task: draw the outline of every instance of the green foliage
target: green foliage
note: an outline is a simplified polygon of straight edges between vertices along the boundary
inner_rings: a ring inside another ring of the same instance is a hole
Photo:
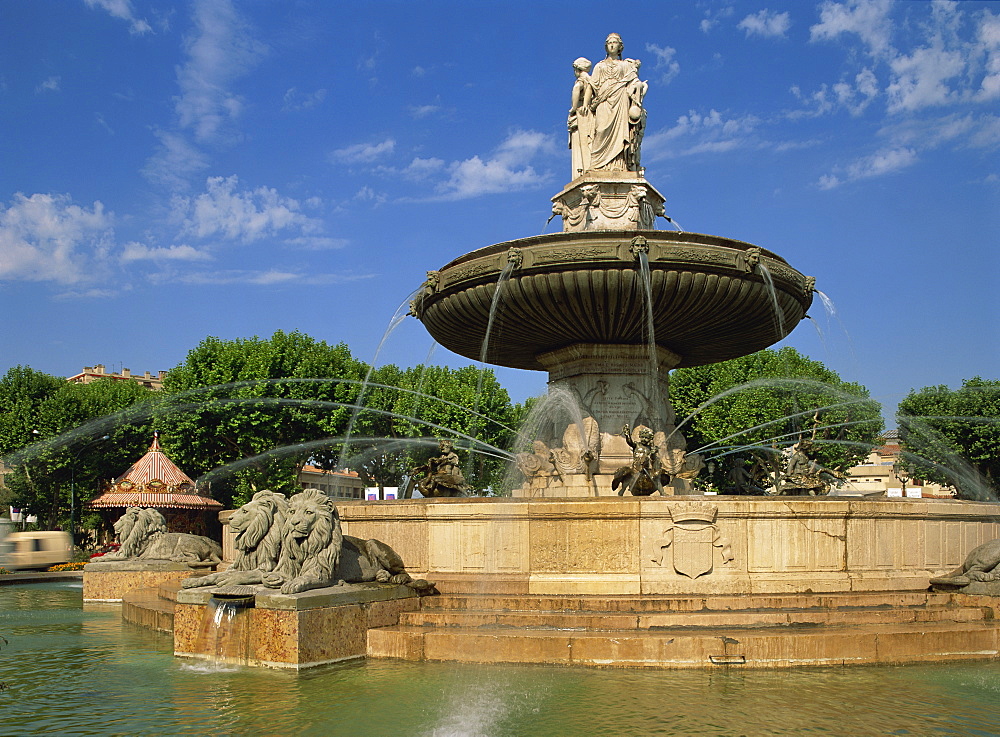
[[[714,462],[714,472],[705,471],[700,479],[724,491],[741,486],[768,487],[780,465],[780,449],[804,437],[816,439],[818,461],[829,469],[842,471],[858,463],[871,451],[883,426],[879,406],[861,385],[842,381],[835,372],[787,347],[775,351],[770,349],[722,363],[676,370],[672,373],[670,394],[679,422],[702,406],[697,415],[679,430],[687,439],[689,451],[707,446],[702,455]]]
[[[108,378],[84,385],[68,383],[63,379],[18,366],[10,370],[0,381],[0,451],[14,471],[6,478],[7,498],[3,501],[36,514],[43,529],[70,525],[70,498],[75,498],[74,518],[79,520],[81,505],[98,494],[100,481],[123,472],[149,444],[152,434],[150,417],[156,398],[154,393],[134,382]]]
[[[1000,476],[1000,381],[975,377],[964,381],[961,388],[954,391],[943,385],[927,387],[912,392],[900,402],[897,412],[901,446],[904,452],[900,462],[916,477],[955,486],[961,499],[996,499],[996,483]]]
[[[495,457],[495,448],[504,448],[510,443],[514,411],[506,391],[497,381],[492,371],[469,366],[458,369],[435,366],[418,366],[403,370],[390,364],[375,370],[363,400],[364,407],[376,410],[361,413],[354,431],[354,436],[386,439],[390,442],[351,441],[349,466],[363,472],[371,483],[394,485],[401,483],[404,474],[437,453],[436,437],[454,437],[468,482],[476,489],[497,488],[505,470],[505,464]]]
[[[332,346],[297,332],[278,332],[268,339],[254,338],[225,341],[209,337],[189,353],[184,363],[169,372],[164,382],[165,401],[161,404],[156,422],[165,452],[190,475],[199,476],[225,465],[229,470],[211,477],[211,494],[225,505],[246,503],[255,491],[266,488],[289,493],[296,489],[296,475],[310,458],[325,467],[332,467],[336,457],[336,442],[320,442],[344,434],[359,390],[357,382],[363,378],[366,366],[352,357],[346,344]]]

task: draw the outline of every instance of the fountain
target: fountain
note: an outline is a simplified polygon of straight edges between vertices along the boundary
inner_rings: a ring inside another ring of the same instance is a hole
[[[577,58],[569,126],[574,178],[552,198],[552,213],[562,219],[562,232],[527,237],[474,250],[427,274],[410,307],[438,344],[468,358],[502,366],[549,372],[549,396],[540,403],[559,409],[546,420],[533,422],[516,461],[526,479],[510,498],[406,500],[390,504],[344,503],[341,512],[346,530],[392,543],[414,569],[434,579],[445,596],[424,600],[420,611],[401,614],[400,624],[369,631],[368,655],[412,659],[682,668],[740,664],[761,667],[997,657],[999,629],[988,620],[997,605],[928,590],[929,580],[959,566],[968,551],[1000,533],[996,505],[965,501],[889,503],[815,495],[829,481],[802,448],[791,457],[783,496],[755,497],[693,496],[689,481],[704,465],[700,455],[688,452],[668,399],[669,370],[733,359],[772,345],[791,332],[812,304],[816,283],[765,248],[720,236],[653,229],[666,199],[646,178],[639,159],[646,120],[638,61],[624,58],[621,37],[612,33],[605,41],[606,58],[588,75],[590,60]]]
[[[639,160],[646,119],[638,61],[623,58],[621,38],[611,33],[600,64],[578,58],[570,122],[573,178],[552,200],[563,231],[481,247],[429,273],[410,306],[438,343],[459,354],[503,366],[548,372],[553,417],[531,424],[530,451],[516,456],[526,480],[510,498],[468,498],[451,445],[423,469],[429,498],[385,502],[343,501],[331,512],[340,541],[309,551],[292,524],[282,525],[281,551],[253,564],[236,555],[231,570],[187,581],[175,598],[174,643],[176,655],[205,656],[197,640],[215,586],[258,586],[245,613],[250,664],[300,668],[358,656],[427,660],[661,668],[768,667],[995,658],[1000,651],[999,600],[962,591],[928,591],[930,580],[958,570],[970,550],[1000,536],[996,504],[969,501],[871,500],[807,495],[822,485],[822,471],[801,448],[788,467],[788,496],[738,497],[693,495],[688,481],[702,468],[702,457],[688,450],[668,399],[669,370],[732,359],[769,346],[786,336],[811,306],[815,282],[764,248],[719,236],[653,229],[666,199],[646,180]],[[225,549],[244,553],[243,508],[230,518]],[[402,566],[435,581],[441,596],[419,598]],[[291,506],[321,501],[304,491]],[[351,554],[361,575],[347,576]],[[340,579],[364,582],[345,588]]]

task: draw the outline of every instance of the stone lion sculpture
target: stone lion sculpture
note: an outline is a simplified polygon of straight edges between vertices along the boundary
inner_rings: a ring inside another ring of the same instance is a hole
[[[285,495],[268,490],[263,490],[256,493],[250,501],[235,511],[229,521],[229,530],[235,533],[234,545],[235,551],[234,562],[228,570],[204,576],[187,579],[181,583],[186,588],[209,586],[221,586],[259,584],[264,573],[272,571],[276,567],[280,553],[283,527],[289,506]]]
[[[101,563],[132,559],[149,560],[165,560],[190,564],[203,563],[219,564],[222,560],[221,546],[209,538],[192,534],[168,532],[163,514],[152,508],[129,507],[123,516],[115,522],[114,528],[120,544],[119,551],[102,556]]]
[[[931,579],[930,583],[935,586],[952,587],[963,587],[975,582],[989,582],[1000,581],[1000,538],[985,543],[973,549],[969,554],[961,567],[946,576]]]
[[[330,498],[317,489],[307,489],[292,496],[281,530],[281,549],[277,563],[273,570],[261,573],[261,583],[268,588],[279,588],[283,594],[292,594],[345,582],[375,581],[408,585],[419,591],[428,590],[434,585],[422,580],[414,581],[405,570],[400,556],[389,546],[376,540],[365,540],[343,535],[338,511]]]

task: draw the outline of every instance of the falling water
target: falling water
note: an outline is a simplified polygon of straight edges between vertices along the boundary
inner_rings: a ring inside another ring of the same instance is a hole
[[[804,316],[811,322],[815,329],[825,353],[829,354],[829,349],[826,338],[820,325],[813,317],[808,314]]]
[[[492,296],[487,325],[480,352],[480,362],[486,365],[490,339],[504,287],[518,263],[513,260],[508,260],[498,278],[494,292]],[[479,374],[472,413],[478,414],[485,377],[488,370],[485,365]],[[467,477],[471,476],[473,456],[469,454],[466,464],[465,473]],[[478,421],[471,425],[470,434],[474,436],[479,428]]]
[[[650,267],[647,253],[639,251],[638,258],[645,299],[646,313],[646,339],[649,363],[648,374],[648,394],[656,404],[656,408],[659,416],[655,419],[659,423],[665,423],[667,414],[663,402],[663,398],[659,389],[659,365],[655,335],[655,329]]]
[[[783,338],[785,334],[784,314],[778,302],[777,295],[772,276],[762,260],[759,264],[759,268],[764,280],[772,306],[777,332],[779,339]]]
[[[343,469],[345,458],[349,450],[350,440],[358,416],[361,410],[368,383],[377,363],[381,351],[388,338],[407,316],[410,302],[422,290],[414,290],[397,308],[387,328],[379,342],[358,395],[357,402],[357,407],[350,417],[345,435],[345,440],[336,466]]]
[[[223,669],[227,666],[248,664],[250,656],[251,613],[254,601],[252,587],[229,587],[233,589],[250,589],[248,592],[226,594],[219,592],[212,596],[205,608],[195,650],[198,654],[206,657],[214,669]]]
[[[665,216],[663,217],[680,232],[687,232],[674,218]]]

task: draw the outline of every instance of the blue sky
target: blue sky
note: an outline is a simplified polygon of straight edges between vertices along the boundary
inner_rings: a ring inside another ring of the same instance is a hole
[[[997,374],[1000,258],[1000,4],[981,2],[891,2],[887,0],[644,2],[574,2],[436,3],[288,1],[6,0],[0,14],[0,372],[18,363],[63,376],[97,363],[139,372],[170,369],[206,335],[231,338],[298,330],[329,342],[346,342],[358,358],[370,361],[396,310],[431,270],[472,249],[543,232],[553,195],[570,179],[565,123],[576,57],[600,60],[606,33],[617,31],[650,84],[643,159],[648,179],[667,197],[667,212],[686,230],[745,240],[781,254],[833,300],[838,314],[829,318],[817,299],[810,313],[785,342],[869,389],[890,407],[911,388]],[[420,324],[409,317],[386,340],[377,363],[468,363],[433,343]],[[515,400],[545,391],[544,373],[498,370]]]

